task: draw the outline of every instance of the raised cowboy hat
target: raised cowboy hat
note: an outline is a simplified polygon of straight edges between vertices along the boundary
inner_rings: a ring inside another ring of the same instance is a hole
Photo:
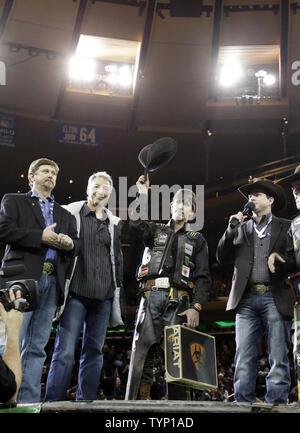
[[[249,183],[238,188],[240,193],[247,198],[252,191],[256,190],[267,194],[274,198],[273,210],[278,211],[286,207],[286,196],[283,188],[279,185],[267,179],[253,179],[253,181]]]
[[[170,137],[163,137],[158,139],[152,143],[144,147],[140,152],[138,156],[139,161],[145,169],[146,173],[154,171],[166,164],[171,160],[177,151],[177,142]]]
[[[277,181],[276,183],[282,186],[290,185],[294,182],[298,180],[300,180],[300,165],[298,165],[295,170],[294,173]]]

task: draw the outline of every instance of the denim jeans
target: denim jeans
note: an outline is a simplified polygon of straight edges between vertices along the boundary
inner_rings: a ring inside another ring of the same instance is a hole
[[[77,400],[96,400],[103,360],[102,348],[104,343],[111,310],[111,300],[106,300],[100,301],[72,295],[67,302],[57,333],[53,355],[47,381],[45,397],[45,401],[57,401],[66,400],[66,396],[71,380],[74,362],[75,353],[80,335],[82,328],[83,332],[78,381],[78,385],[76,397]]]
[[[245,293],[238,307],[236,317],[236,348],[235,361],[234,388],[235,400],[239,402],[248,402],[252,403],[256,401],[255,389],[256,387],[257,365],[257,360],[261,352],[262,337],[265,336],[268,347],[270,369],[266,379],[266,392],[265,399],[267,403],[276,404],[286,404],[288,401],[288,397],[290,389],[290,368],[288,355],[289,351],[290,341],[291,320],[282,316],[278,311],[275,305],[272,293],[269,291],[260,296],[254,295],[248,292]]]
[[[157,344],[152,346],[149,350],[145,361],[141,379],[141,383],[153,383],[153,370],[155,361],[155,357],[158,350],[163,348],[164,327],[170,325],[181,324],[186,320],[186,316],[181,317],[174,313],[176,312],[177,304],[171,303],[168,301],[169,293],[164,291],[151,291],[150,296],[148,301],[155,333]],[[176,386],[177,400],[184,399],[180,394],[185,395],[185,388]],[[188,298],[185,298],[181,301],[182,305],[186,304],[186,308],[181,309],[184,310],[188,307]],[[168,386],[169,399],[176,399],[170,396],[170,391],[171,385]]]
[[[43,274],[38,284],[40,300],[40,308],[34,311],[23,313],[23,319],[20,331],[21,357],[22,363],[22,383],[17,398],[18,403],[35,403],[40,402],[41,386],[41,379],[43,367],[46,357],[45,346],[47,345],[51,331],[52,322],[57,306],[57,298],[56,279],[54,275],[49,275]]]

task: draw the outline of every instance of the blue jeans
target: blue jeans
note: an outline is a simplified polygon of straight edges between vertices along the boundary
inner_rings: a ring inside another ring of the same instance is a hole
[[[111,300],[106,300],[100,301],[93,299],[88,299],[74,295],[70,297],[66,305],[57,333],[54,350],[47,381],[45,397],[45,401],[61,401],[66,400],[67,391],[70,385],[73,368],[75,353],[82,328],[83,332],[79,371],[78,378],[78,385],[76,397],[77,400],[96,400],[103,360],[102,348],[104,343],[111,310]]]
[[[248,402],[252,403],[256,401],[256,394],[255,394],[257,370],[257,361],[261,351],[262,339],[265,335],[268,347],[270,370],[266,378],[266,393],[265,398],[266,402],[273,404],[287,404],[290,387],[290,368],[288,355],[289,351],[290,340],[291,320],[282,316],[278,311],[275,305],[272,293],[269,291],[260,296],[254,295],[248,292],[245,293],[238,307],[236,317],[236,348],[235,361],[234,388],[235,400],[239,402]]]
[[[54,317],[57,306],[57,298],[56,279],[54,275],[49,275],[43,274],[38,284],[40,300],[40,308],[35,311],[23,313],[23,319],[20,331],[21,356],[22,364],[22,383],[17,398],[18,403],[35,403],[40,402],[41,386],[40,387],[43,367],[46,357],[45,347],[47,344],[50,336],[52,321]]]
[[[177,305],[169,302],[169,293],[164,291],[151,291],[150,296],[148,301],[157,344],[152,346],[149,350],[145,362],[141,382],[144,383],[153,383],[153,371],[155,354],[157,351],[157,345],[160,345],[163,350],[164,327],[173,324],[182,324],[185,320],[186,316],[183,317],[175,315],[175,312]]]

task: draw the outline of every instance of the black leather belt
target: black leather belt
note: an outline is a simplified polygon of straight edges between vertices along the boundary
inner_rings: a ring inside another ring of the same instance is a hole
[[[53,263],[49,262],[45,262],[43,266],[43,273],[49,275],[53,274],[55,270],[55,267]]]
[[[247,289],[251,294],[255,295],[260,296],[269,291],[269,286],[261,283],[256,283],[258,284],[253,284],[253,285],[247,288]]]

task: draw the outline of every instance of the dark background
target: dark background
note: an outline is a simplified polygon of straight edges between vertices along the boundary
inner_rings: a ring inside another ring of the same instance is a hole
[[[264,2],[235,0],[213,1],[153,1],[25,0],[0,0],[0,58],[6,65],[6,86],[0,86],[0,112],[17,116],[16,143],[14,148],[0,146],[0,198],[5,192],[28,191],[27,172],[29,165],[34,159],[45,156],[58,162],[60,169],[55,195],[57,201],[62,204],[85,198],[88,177],[94,172],[105,170],[113,177],[117,193],[119,177],[127,177],[128,187],[134,184],[143,170],[138,160],[138,154],[143,147],[160,137],[171,136],[178,142],[178,152],[170,163],[150,176],[153,185],[205,185],[205,219],[203,233],[209,244],[211,270],[215,279],[229,281],[232,269],[222,269],[216,264],[215,253],[217,243],[227,225],[228,217],[244,207],[245,200],[236,188],[248,181],[249,176],[278,179],[291,173],[300,161],[299,133],[300,87],[292,84],[292,64],[300,58],[300,12],[295,2],[274,0],[266,10]],[[138,41],[142,43],[138,77],[134,95],[128,98],[95,94],[81,94],[68,91],[66,76],[67,60],[74,51],[80,34]],[[249,63],[256,63],[260,47],[277,47],[279,54],[263,61],[280,70],[278,97],[251,104],[238,104],[234,98],[221,99],[216,84],[216,64],[220,47],[233,47],[252,47],[252,57]],[[103,140],[100,147],[60,144],[55,141],[55,127],[61,123],[73,123],[81,125],[95,125],[103,130]],[[125,221],[123,236],[125,268],[124,276],[129,315],[136,304],[135,270],[142,254],[142,245],[129,231]],[[280,214],[290,218],[296,211],[290,192],[288,208]],[[213,305],[212,309],[220,318],[225,310],[222,302],[222,307]],[[39,53],[34,57],[27,47],[33,47]],[[55,58],[48,59],[49,52],[55,53]],[[10,49],[16,45],[20,48],[17,52]]]

